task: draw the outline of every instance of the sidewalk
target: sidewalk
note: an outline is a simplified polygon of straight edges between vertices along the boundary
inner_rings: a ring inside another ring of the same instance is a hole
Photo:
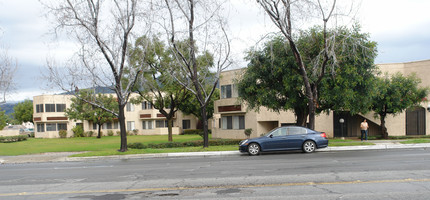
[[[13,156],[0,156],[0,164],[8,164],[31,163],[57,162],[76,161],[89,161],[93,160],[116,159],[137,159],[154,158],[177,157],[197,157],[220,156],[239,156],[243,154],[238,151],[218,151],[214,152],[200,152],[178,153],[170,153],[148,154],[139,154],[121,155],[109,156],[87,157],[68,157],[72,155],[82,153],[80,152],[65,152],[47,153],[27,155]],[[374,145],[353,146],[333,147],[329,147],[317,150],[317,152],[339,151],[354,150],[376,150],[397,149],[430,148],[430,143],[410,144],[400,144],[401,140],[374,140],[376,141],[369,141],[376,144]]]

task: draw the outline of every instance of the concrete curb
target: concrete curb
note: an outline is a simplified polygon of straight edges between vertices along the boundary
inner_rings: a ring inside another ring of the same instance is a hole
[[[170,153],[148,154],[136,154],[124,155],[104,156],[82,157],[68,157],[71,155],[79,153],[80,152],[72,152],[50,153],[38,154],[34,155],[12,156],[6,156],[0,158],[0,164],[34,163],[53,162],[72,162],[85,161],[108,160],[112,160],[117,159],[121,160],[132,159],[140,159],[163,158],[203,157],[222,156],[238,156],[243,154],[238,151],[217,151],[213,152],[188,152]],[[345,151],[368,150],[378,150],[399,149],[403,149],[430,148],[430,143],[412,144],[384,143],[378,143],[375,145],[349,146],[339,147],[329,147],[317,150],[317,152]]]
[[[170,153],[148,154],[137,154],[123,155],[107,156],[103,156],[81,157],[65,157],[65,161],[89,161],[94,160],[115,159],[138,159],[159,158],[169,158],[190,157],[202,157],[223,156],[229,156],[240,155],[242,154],[238,151],[216,151],[212,152],[190,152]]]

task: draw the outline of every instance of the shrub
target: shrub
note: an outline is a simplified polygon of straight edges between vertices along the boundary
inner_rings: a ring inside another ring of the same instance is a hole
[[[133,129],[133,134],[136,135],[138,134],[138,130],[137,129]]]
[[[67,136],[67,130],[60,130],[59,133],[60,138],[66,138]]]
[[[84,137],[84,134],[83,127],[79,125],[74,127],[73,126],[72,130],[74,134],[74,137]]]
[[[197,129],[185,129],[184,131],[184,135],[198,135],[198,132],[203,130]]]
[[[108,130],[107,135],[109,136],[113,136],[114,134],[115,133],[111,130]]]
[[[137,142],[135,143],[128,144],[128,148],[137,149],[145,149],[148,147],[142,143]]]
[[[4,137],[0,136],[0,143],[9,143],[21,141],[27,140],[28,136],[26,135],[19,135],[15,136],[8,136]]]
[[[247,128],[249,129],[245,129],[244,132],[244,134],[248,137],[246,138],[250,138],[251,133],[252,135],[253,129],[251,128]]]
[[[116,131],[116,135],[119,136],[120,135],[120,131]]]
[[[84,137],[91,137],[95,134],[94,133],[93,131],[86,131],[88,132],[84,132]]]

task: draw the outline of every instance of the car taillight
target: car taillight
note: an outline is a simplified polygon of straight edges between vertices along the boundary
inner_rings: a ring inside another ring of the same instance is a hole
[[[327,136],[325,132],[323,132],[319,135],[322,136],[320,137],[327,138]]]

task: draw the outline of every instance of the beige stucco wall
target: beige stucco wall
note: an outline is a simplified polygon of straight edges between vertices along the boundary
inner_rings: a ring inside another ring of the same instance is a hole
[[[245,103],[240,102],[238,98],[226,98],[215,101],[214,121],[214,125],[212,129],[213,138],[245,139],[246,137],[243,130],[225,130],[219,127],[219,121],[222,116],[241,115],[245,115],[245,129],[251,128],[254,131],[250,137],[257,137],[268,132],[274,128],[282,125],[283,124],[293,124],[296,120],[293,112],[289,111],[274,112],[262,107],[257,111],[255,110],[249,110]],[[322,114],[318,116],[316,126],[317,130],[326,132],[329,136],[333,134],[333,119],[332,114]],[[220,86],[227,85],[233,85],[244,71],[244,69],[237,69],[223,72],[220,81]],[[241,105],[241,111],[225,112],[219,112],[217,108],[221,106],[230,106],[233,105]]]
[[[415,74],[421,80],[420,87],[430,87],[430,80],[429,76],[430,72],[430,60],[424,60],[422,61],[418,61],[402,63],[398,63],[378,64],[379,69],[384,73],[393,74],[399,72],[405,75]],[[389,115],[386,120],[387,130],[390,136],[401,136],[406,134],[406,116],[405,112],[402,113],[395,116]],[[430,116],[428,110],[426,113],[426,134],[430,136]],[[420,106],[427,109],[430,106],[430,102],[422,102]],[[428,95],[426,99],[430,100],[430,95]],[[377,122],[379,123],[380,121],[378,118]]]
[[[277,123],[279,127],[283,123],[295,123],[295,115],[291,112],[282,112],[278,113],[269,111],[264,108],[260,108],[260,112],[246,110],[246,104],[239,102],[237,98],[230,98],[228,99],[220,99],[215,102],[215,110],[216,118],[218,119],[222,117],[222,115],[230,115],[234,113],[226,112],[220,113],[216,110],[219,106],[234,105],[242,105],[242,110],[234,114],[238,114],[245,115],[245,128],[252,128],[254,131],[251,137],[257,137],[273,128],[273,123]],[[393,73],[399,72],[405,75],[415,74],[422,81],[420,86],[425,87],[430,87],[430,78],[428,78],[430,71],[430,60],[420,61],[404,63],[378,64],[378,67],[382,73],[395,74]],[[406,134],[406,112],[404,112],[394,116],[390,115],[386,117],[386,125],[390,136],[401,136]],[[327,114],[323,113],[317,116],[316,116],[315,130],[326,132],[329,137],[333,137],[334,131],[333,112]],[[246,138],[242,130],[223,130],[219,128],[219,125],[214,125],[213,130],[213,137],[220,138]],[[223,72],[220,81],[220,85],[234,84],[246,68],[241,68],[243,69],[231,70]],[[426,111],[426,134],[430,136],[430,112]],[[380,123],[380,119],[374,117],[374,113],[368,113],[363,116],[379,125]],[[420,105],[426,109],[430,106],[430,102],[424,102]],[[430,100],[430,95],[426,98]],[[216,124],[220,122],[215,120]]]
[[[334,133],[333,126],[334,122],[333,121],[333,112],[331,112],[327,114],[326,113],[322,113],[316,116],[315,130],[323,132],[325,132],[329,138],[333,137]]]
[[[40,120],[35,121],[35,138],[58,138],[59,136],[58,131],[53,131],[37,132],[37,123],[67,123],[67,137],[72,137],[73,133],[72,128],[76,126],[77,123],[82,123],[85,132],[90,131],[97,133],[98,130],[93,128],[92,122],[85,121],[63,120],[48,120],[48,117],[65,117],[65,112],[46,112],[46,109],[44,105],[44,112],[40,113],[36,113],[36,104],[66,104],[66,108],[70,108],[72,95],[42,95],[33,97],[33,110],[34,108],[33,118],[36,119],[40,118]],[[133,121],[138,135],[167,135],[168,131],[168,128],[156,128],[155,120],[165,120],[165,117],[159,117],[159,112],[155,109],[142,110],[141,104],[137,104],[132,107],[134,107],[133,111],[128,111],[125,107],[125,122]],[[175,115],[174,122],[174,126],[172,129],[172,133],[176,135],[182,133],[183,129],[182,124],[182,120],[190,120],[190,128],[195,129],[198,121],[197,117],[190,115],[185,115],[179,111]],[[153,129],[147,129],[143,130],[142,123],[143,120],[149,120],[153,121]],[[116,135],[119,130],[119,126],[118,129],[102,129],[102,133],[106,136],[110,130]],[[140,118],[141,114],[150,114],[151,118]],[[132,94],[131,98],[137,97],[139,94]]]
[[[65,117],[65,112],[46,112],[46,108],[44,105],[44,112],[36,113],[36,104],[66,104],[66,108],[70,107],[72,95],[42,95],[33,97],[33,111],[34,109],[33,117],[34,119],[40,118],[40,121],[35,119],[34,123],[35,138],[58,138],[59,136],[58,131],[53,131],[37,132],[37,124],[42,123],[67,123],[67,133],[68,131],[67,137],[71,137],[73,134],[72,129],[75,125],[81,121],[63,120],[48,120],[48,117]]]
[[[19,130],[0,130],[0,136],[6,137],[9,136],[15,136],[19,135]]]

